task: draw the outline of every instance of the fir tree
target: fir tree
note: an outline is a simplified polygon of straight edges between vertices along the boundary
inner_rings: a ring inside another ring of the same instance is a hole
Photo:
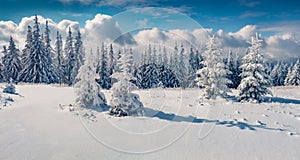
[[[188,76],[187,71],[185,59],[185,52],[183,44],[181,46],[181,50],[179,55],[178,64],[177,72],[176,74],[179,81],[179,85],[183,88],[184,88],[188,87],[189,83],[188,85],[187,76]]]
[[[237,88],[240,83],[241,79],[240,76],[241,70],[239,68],[239,60],[237,54],[234,59],[233,54],[231,51],[231,49],[228,54],[227,61],[227,67],[230,72],[227,74],[227,78],[230,80],[231,80],[232,83],[229,83],[228,86],[230,88]]]
[[[10,78],[11,80],[12,78],[13,82],[18,82],[18,78],[17,78],[19,73],[21,69],[21,67],[20,54],[19,49],[16,48],[14,41],[12,37],[10,37],[9,46],[7,52],[5,48],[4,49],[4,54],[6,51],[6,53],[3,58],[3,62],[4,68],[3,72],[5,77],[5,81],[8,83],[10,82]]]
[[[79,30],[77,32],[77,36],[75,37],[74,50],[74,57],[75,61],[72,73],[74,75],[72,76],[77,76],[79,68],[83,65],[84,56],[83,47],[83,43],[81,39],[81,34]]]
[[[64,61],[63,57],[62,48],[62,39],[61,35],[58,30],[57,32],[55,46],[56,55],[54,59],[54,63],[55,69],[57,73],[58,77],[58,80],[59,84],[62,84],[64,79],[63,60]]]
[[[74,68],[76,64],[74,63],[76,63],[73,42],[72,33],[71,28],[69,28],[68,35],[66,39],[65,48],[64,47],[65,58],[64,65],[65,83],[67,83],[70,87],[73,84],[75,80],[75,76],[77,76],[72,72],[74,72]]]
[[[196,71],[198,70],[197,67],[198,65],[196,59],[197,59],[197,55],[194,52],[193,48],[191,46],[190,48],[189,57],[188,61],[188,65],[187,69],[189,70],[187,72],[188,76],[187,74],[188,79],[187,77],[188,81],[188,87],[194,87],[195,85],[195,81],[194,81],[196,78]]]
[[[277,62],[277,63],[272,70],[270,74],[272,81],[273,86],[282,86],[284,85],[284,81],[287,73],[286,65],[282,62]]]
[[[49,76],[50,83],[57,83],[58,81],[58,74],[56,69],[55,71],[54,62],[53,64],[54,55],[54,51],[52,47],[51,47],[50,30],[48,25],[48,21],[46,21],[46,23],[44,35],[45,35],[44,38],[45,51],[45,55],[48,61],[47,63],[49,68],[49,72],[52,72],[49,74],[50,78]]]
[[[106,51],[104,43],[102,43],[101,52],[96,54],[100,54],[100,63],[98,67],[99,67],[98,69],[99,79],[97,79],[97,81],[102,89],[109,89],[111,87],[111,83],[110,74],[108,68],[107,49]],[[96,51],[99,52],[99,51],[100,50]]]
[[[57,81],[57,75],[55,75],[53,71],[53,67],[49,59],[49,54],[46,50],[41,37],[40,33],[39,24],[37,16],[36,15],[34,21],[33,34],[32,45],[30,49],[30,53],[27,56],[25,60],[25,64],[26,64],[20,73],[18,77],[19,80],[24,82],[35,83],[52,83]]]
[[[3,46],[3,51],[1,52],[3,56],[0,61],[0,82],[3,82],[5,77],[4,76],[4,71],[5,69],[4,66],[5,68],[4,64],[5,60],[4,62],[4,55],[7,55],[7,50],[6,46]]]
[[[242,71],[241,75],[243,79],[238,87],[240,91],[239,95],[238,96],[239,101],[245,102],[243,101],[253,102],[257,103],[258,102],[262,102],[264,98],[264,95],[268,94],[272,94],[270,90],[267,88],[270,84],[269,79],[270,79],[268,75],[266,74],[266,70],[264,64],[264,59],[262,54],[261,53],[261,44],[262,40],[259,39],[258,34],[255,35],[257,36],[253,37],[252,36],[252,41],[250,42],[251,46],[249,48],[249,53],[244,56],[242,60],[242,64],[241,67]]]
[[[210,38],[210,39],[206,45],[205,59],[203,62],[203,66],[205,66],[197,71],[198,76],[196,79],[197,85],[200,87],[204,87],[204,96],[209,99],[213,99],[217,97],[217,96],[221,96],[223,97],[227,96],[227,92],[230,91],[227,86],[228,83],[232,83],[226,77],[228,70],[226,70],[225,65],[222,58],[220,50],[218,49],[216,45],[214,36]]]
[[[109,75],[112,75],[115,67],[115,59],[114,55],[113,46],[111,43],[109,47],[108,62],[108,67]]]
[[[143,104],[139,101],[139,96],[131,92],[137,88],[131,81],[135,79],[131,73],[132,61],[132,55],[129,54],[131,53],[124,53],[121,58],[117,61],[116,70],[116,71],[112,76],[113,78],[117,80],[117,82],[113,84],[112,89],[112,98],[111,102],[112,108],[110,111],[111,114],[118,116],[136,115],[140,116],[144,114],[143,108]]]
[[[78,74],[76,78],[78,81],[74,84],[75,89],[76,99],[76,104],[80,106],[81,107],[89,108],[100,107],[104,105],[105,105],[106,101],[104,94],[101,92],[99,84],[94,80],[99,76],[96,73],[96,66],[95,57],[91,51],[90,55],[88,55],[86,60],[82,66],[80,68]]]
[[[287,86],[289,85],[289,79],[291,76],[293,67],[293,63],[291,63],[287,70],[287,73],[284,81],[284,85]]]
[[[28,26],[26,39],[25,43],[25,47],[22,51],[21,59],[22,67],[23,69],[26,64],[25,63],[26,58],[30,53],[30,52],[32,45],[33,38],[32,33],[32,28],[29,26]]]
[[[298,59],[297,61],[294,65],[290,71],[290,72],[287,76],[286,81],[286,85],[291,85],[295,86],[300,85],[300,63]]]

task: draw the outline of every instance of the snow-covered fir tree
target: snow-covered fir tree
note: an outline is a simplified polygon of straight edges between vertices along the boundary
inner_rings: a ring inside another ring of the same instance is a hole
[[[189,87],[191,88],[195,86],[196,72],[198,70],[197,67],[198,65],[196,61],[197,56],[194,52],[192,45],[190,48],[188,60],[187,74],[188,86]]]
[[[49,26],[48,25],[48,21],[46,21],[45,29],[44,34],[44,41],[45,51],[45,55],[48,61],[47,63],[48,63],[49,70],[51,73],[49,74],[53,76],[51,77],[49,77],[50,83],[57,83],[58,81],[58,74],[56,69],[55,68],[53,60],[54,58],[54,51],[51,45],[50,32]]]
[[[203,64],[204,58],[199,50],[196,50],[196,58],[195,56],[196,60],[196,64],[198,64],[197,67],[196,71],[202,68],[203,68]]]
[[[162,60],[163,62],[162,58],[161,47],[160,44],[158,49],[157,56],[157,62],[155,62],[159,65],[162,65]]]
[[[96,57],[93,53],[92,50],[89,56],[88,54],[84,63],[85,64],[80,67],[78,74],[76,78],[78,81],[75,83],[74,88],[75,86],[76,103],[78,106],[88,108],[100,107],[106,104],[106,100],[104,95],[101,91],[101,89],[99,85],[94,79],[98,78],[98,74],[96,72],[96,63],[95,61]]]
[[[179,52],[177,44],[177,43],[176,41],[173,54],[171,55],[172,61],[170,65],[170,67],[175,75],[177,76],[177,78],[179,81],[179,86],[175,86],[178,87],[182,84],[182,81],[179,80],[180,72],[179,60],[178,59]]]
[[[102,51],[97,50],[97,54],[100,54],[100,59],[98,67],[97,72],[99,75],[99,79],[97,79],[97,81],[102,89],[107,89],[111,88],[111,80],[108,66],[107,49],[105,47],[104,43],[102,43],[101,50]]]
[[[21,69],[20,53],[19,49],[16,48],[14,41],[12,37],[10,37],[9,46],[7,51],[5,51],[5,47],[4,50],[4,54],[5,54],[3,58],[3,62],[4,68],[3,72],[5,79],[6,82],[10,82],[10,80],[11,78],[13,82],[18,82],[18,78],[17,78],[19,73]],[[6,52],[6,55],[5,53]]]
[[[239,67],[239,59],[236,53],[235,58],[233,55],[232,51],[230,50],[228,54],[227,61],[227,67],[230,72],[228,73],[227,78],[233,83],[228,84],[228,87],[231,88],[237,88],[240,83],[241,79],[240,75],[241,71]]]
[[[166,47],[164,45],[163,49],[162,61],[162,65],[160,67],[160,72],[159,70],[160,76],[160,82],[161,82],[163,86],[161,87],[167,88],[171,88],[179,85],[179,82],[176,76],[172,71],[168,63],[168,59]]]
[[[112,75],[113,72],[115,67],[115,60],[113,46],[111,43],[109,46],[108,61],[108,67],[109,75]]]
[[[25,63],[26,58],[30,53],[30,52],[32,45],[33,38],[32,33],[32,28],[29,26],[28,26],[26,39],[25,43],[25,47],[22,51],[21,59],[22,67],[23,68],[24,68],[26,61]]]
[[[168,59],[167,50],[165,46],[163,46],[162,57],[162,63],[166,68],[168,65]]]
[[[146,58],[146,65],[140,67],[140,71],[144,72],[142,73],[143,75],[142,80],[140,80],[142,84],[142,88],[156,88],[159,83],[159,76],[158,69],[156,65],[156,53],[154,53],[152,49],[151,44],[149,44],[148,51],[148,52],[145,58]],[[155,50],[155,47],[154,48]]]
[[[38,18],[36,15],[34,21],[33,34],[32,45],[30,49],[30,52],[25,59],[25,64],[26,64],[22,70],[21,71],[18,77],[19,81],[27,82],[32,83],[52,83],[57,82],[57,75],[54,74],[52,65],[49,60],[49,55],[45,48],[45,46],[42,40],[40,33]]]
[[[122,54],[121,58],[117,61],[116,69],[115,73],[113,73],[112,77],[117,80],[117,82],[113,84],[112,89],[111,87],[112,93],[112,98],[111,102],[112,108],[110,111],[111,115],[122,116],[135,115],[140,116],[144,115],[143,104],[140,102],[138,94],[132,93],[132,91],[138,88],[131,81],[135,79],[131,73],[132,61],[132,54],[131,56],[129,52]]]
[[[81,34],[79,30],[78,29],[77,34],[75,38],[74,47],[74,57],[75,61],[72,73],[74,77],[75,76],[76,77],[78,73],[79,68],[83,65],[84,57],[83,43],[81,39]]]
[[[69,26],[68,36],[67,34],[65,45],[64,52],[65,56],[64,61],[64,65],[65,83],[66,83],[70,86],[71,84],[72,86],[75,81],[76,74],[75,76],[74,72],[74,68],[76,64],[76,59],[74,51],[73,40],[71,28]]]
[[[229,71],[227,70],[223,61],[221,53],[219,49],[217,48],[214,35],[209,40],[206,45],[207,50],[204,52],[205,59],[203,62],[204,67],[198,70],[197,73],[198,77],[196,79],[197,85],[200,87],[204,87],[204,94],[203,96],[209,99],[213,99],[217,97],[218,96],[226,97],[228,92],[230,91],[228,87],[227,86],[228,83],[231,83],[231,81],[227,79],[226,75]]]
[[[177,68],[178,70],[176,74],[179,81],[179,83],[180,87],[185,88],[189,86],[187,79],[188,74],[187,73],[188,70],[187,70],[185,58],[185,50],[183,45],[182,43],[181,48],[178,59],[178,68]]]
[[[54,57],[53,47],[52,49],[51,45],[50,32],[50,30],[48,25],[48,21],[46,21],[45,29],[44,34],[44,38],[45,50],[49,56],[49,60],[50,60],[52,61]]]
[[[4,55],[8,54],[7,53],[7,49],[5,45],[4,44],[3,49],[1,52],[3,56],[0,61],[0,82],[3,82],[5,77],[4,76],[4,68],[5,70],[4,65]]]
[[[277,63],[272,70],[270,74],[272,81],[272,85],[275,86],[282,86],[284,85],[284,81],[286,77],[287,71],[287,66],[282,62],[277,62]]]
[[[55,45],[55,52],[56,52],[54,60],[54,66],[57,73],[58,79],[58,83],[61,84],[63,83],[64,77],[63,61],[64,61],[63,57],[62,48],[62,39],[61,34],[57,30]]]
[[[250,42],[251,46],[249,48],[249,53],[245,55],[242,59],[242,63],[241,67],[242,71],[241,75],[242,79],[240,84],[238,87],[239,91],[238,100],[244,102],[256,102],[254,103],[262,102],[264,99],[264,95],[268,94],[272,94],[270,90],[267,88],[270,84],[269,79],[270,79],[268,75],[266,74],[266,70],[264,64],[264,60],[263,56],[261,52],[262,42],[263,41],[259,39],[257,32],[255,37],[252,37],[252,41]]]
[[[284,81],[284,85],[287,86],[289,85],[289,78],[290,78],[292,73],[293,67],[293,65],[295,64],[291,63],[288,68],[287,71],[287,73]]]
[[[291,85],[295,86],[300,85],[300,62],[298,59],[297,61],[292,68],[286,78],[286,85]]]

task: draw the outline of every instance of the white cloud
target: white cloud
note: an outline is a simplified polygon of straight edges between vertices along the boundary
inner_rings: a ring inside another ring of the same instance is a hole
[[[178,29],[166,31],[158,28],[153,28],[151,29],[147,29],[139,31],[134,37],[134,38],[137,43],[137,47],[133,49],[138,54],[143,52],[147,47],[150,44],[157,47],[161,45],[165,46],[168,51],[169,52],[173,52],[175,44],[176,42],[178,46],[179,47],[183,44],[186,50],[187,49],[191,46],[198,49],[201,49],[207,41],[209,34],[212,30],[210,29],[195,29],[194,31],[190,32],[187,30],[182,30]]]
[[[287,33],[287,34],[278,35],[274,35],[267,38],[266,39],[266,53],[272,58],[280,60],[288,59],[293,58],[300,58],[300,44],[294,34]]]
[[[239,0],[239,2],[241,6],[254,7],[259,5],[262,3],[260,1],[246,0]]]
[[[79,22],[67,20],[63,20],[57,23],[50,19],[39,16],[40,28],[41,32],[43,32],[45,27],[45,21],[48,20],[51,33],[52,44],[54,44],[56,35],[56,31],[60,31],[64,39],[70,26],[75,37],[76,30],[80,29],[82,36],[84,39],[84,43],[87,49],[94,48],[101,45],[101,42],[110,43],[114,41],[124,46],[129,45],[136,44],[144,50],[149,43],[156,45],[164,45],[171,50],[173,50],[176,41],[179,47],[182,43],[187,49],[191,45],[195,46],[198,48],[203,48],[209,35],[215,34],[219,48],[223,49],[225,53],[230,49],[240,54],[244,54],[249,44],[247,43],[256,32],[262,30],[255,25],[246,25],[236,32],[225,32],[221,29],[214,33],[212,29],[207,29],[199,28],[192,31],[177,29],[167,31],[156,28],[142,30],[134,34],[133,37],[130,33],[123,34],[117,22],[112,17],[107,15],[98,14],[92,19],[86,21],[82,28],[80,28]],[[300,43],[297,34],[289,33],[280,33],[267,37],[263,37],[264,42],[263,47],[266,57],[269,57],[273,59],[277,59],[300,58]],[[27,26],[29,25],[33,25],[34,16],[22,18],[19,24],[17,24],[11,21],[0,21],[0,46],[7,45],[10,35],[14,38],[17,46],[21,49],[23,49],[26,36]]]
[[[144,28],[148,26],[148,19],[144,18],[143,20],[139,20],[138,19],[137,24],[140,28]]]
[[[51,33],[50,37],[51,37],[53,45],[54,45],[56,35],[56,31],[59,31],[62,35],[63,38],[65,38],[70,27],[73,32],[73,37],[75,37],[76,31],[79,30],[81,31],[85,46],[88,48],[99,46],[101,45],[101,42],[105,42],[109,43],[118,38],[118,43],[123,45],[127,43],[134,43],[131,36],[127,34],[123,36],[117,22],[113,20],[111,16],[98,14],[91,20],[87,20],[83,28],[80,28],[79,22],[75,21],[67,20],[63,20],[57,23],[50,19],[47,19],[41,16],[37,16],[40,24],[40,28],[41,34],[44,32],[46,19],[48,23]],[[17,45],[21,50],[24,46],[28,25],[32,26],[34,22],[34,16],[29,17],[23,17],[18,25],[11,21],[0,21],[0,46],[8,45],[8,40],[11,35],[14,39]]]
[[[228,33],[228,35],[232,36],[238,39],[247,39],[247,40],[257,32],[257,26],[253,25],[247,25],[245,26],[238,31],[233,33],[231,32]]]
[[[244,13],[238,17],[243,19],[244,18],[248,18],[259,17],[263,16],[267,14],[266,12],[246,12]]]
[[[85,38],[85,43],[89,49],[90,47],[94,48],[100,45],[101,42],[109,43],[114,42],[116,42],[122,45],[124,45],[127,43],[131,44],[134,43],[133,38],[132,40],[131,35],[125,34],[122,33],[117,22],[110,16],[106,15],[98,14],[91,20],[87,20],[85,24],[84,32]]]
[[[177,44],[183,43],[185,47],[189,47],[191,44],[196,46],[201,49],[205,44],[209,35],[215,34],[216,40],[219,47],[223,52],[225,54],[230,50],[239,54],[244,55],[249,45],[247,42],[251,39],[251,36],[254,36],[257,31],[257,26],[253,25],[247,25],[236,32],[231,32],[227,33],[222,30],[218,30],[217,32],[213,33],[212,29],[196,29],[192,31],[182,30],[177,29],[177,30],[164,31],[157,28],[143,30],[137,33],[134,38],[139,46],[142,45],[147,46],[149,43],[158,45],[163,43],[171,52],[174,47],[175,42],[179,43]],[[292,34],[284,34],[280,35],[275,35],[268,37],[262,37],[263,41],[263,51],[266,57],[276,60],[281,59],[300,58],[300,44],[298,39],[296,35]],[[139,50],[140,54],[143,51]]]

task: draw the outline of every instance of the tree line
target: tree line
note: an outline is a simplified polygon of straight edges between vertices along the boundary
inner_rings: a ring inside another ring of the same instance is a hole
[[[261,41],[256,34],[249,43],[248,51],[244,57],[239,57],[239,54],[235,54],[231,51],[225,56],[217,46],[214,37],[210,38],[206,45],[205,49],[198,49],[192,46],[187,50],[182,43],[179,47],[176,42],[172,50],[168,49],[164,46],[159,46],[149,44],[147,48],[140,54],[139,58],[134,58],[132,48],[115,51],[112,44],[107,45],[103,43],[94,51],[90,51],[91,53],[95,52],[95,71],[98,76],[94,78],[102,89],[110,89],[116,81],[112,76],[118,69],[118,61],[124,54],[129,55],[126,63],[130,64],[126,72],[132,74],[130,82],[139,88],[143,89],[160,87],[163,88],[192,88],[196,87],[205,88],[205,96],[208,98],[214,98],[218,95],[224,95],[232,88],[238,89],[242,92],[251,91],[244,97],[240,95],[241,100],[251,97],[255,100],[262,101],[260,94],[263,95],[269,93],[267,86],[300,85],[300,66],[299,59],[296,63],[291,64],[281,61],[274,65],[268,65],[265,60],[262,53]],[[28,26],[24,49],[21,51],[17,48],[12,37],[10,37],[8,48],[3,47],[1,64],[0,80],[7,83],[11,80],[16,83],[20,82],[33,83],[55,83],[71,85],[75,84],[78,80],[77,76],[80,68],[84,63],[85,59],[85,51],[80,31],[78,30],[74,38],[71,28],[69,30],[64,45],[61,34],[57,30],[55,42],[55,47],[51,47],[50,31],[47,20],[45,29],[42,35],[39,28],[39,24],[37,16],[35,16],[33,27]]]

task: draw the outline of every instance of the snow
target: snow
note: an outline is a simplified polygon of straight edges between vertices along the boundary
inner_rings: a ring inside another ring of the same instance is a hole
[[[18,160],[23,159],[53,159],[57,160],[72,159],[126,159],[189,159],[193,160],[208,159],[299,159],[300,137],[300,87],[295,86],[271,88],[274,97],[265,98],[269,101],[259,104],[234,102],[232,98],[228,100],[223,99],[209,100],[204,99],[203,106],[198,103],[197,99],[202,91],[195,89],[158,89],[140,90],[133,92],[140,96],[140,100],[144,104],[146,115],[142,117],[118,117],[110,116],[107,111],[103,112],[84,109],[76,109],[72,112],[66,109],[61,109],[59,104],[69,105],[74,103],[75,96],[73,88],[50,85],[30,85],[20,84],[15,86],[17,94],[9,95],[3,92],[1,97],[10,96],[14,100],[8,107],[0,106],[0,159]],[[112,91],[103,91],[109,103]],[[236,89],[230,94],[237,94]]]

